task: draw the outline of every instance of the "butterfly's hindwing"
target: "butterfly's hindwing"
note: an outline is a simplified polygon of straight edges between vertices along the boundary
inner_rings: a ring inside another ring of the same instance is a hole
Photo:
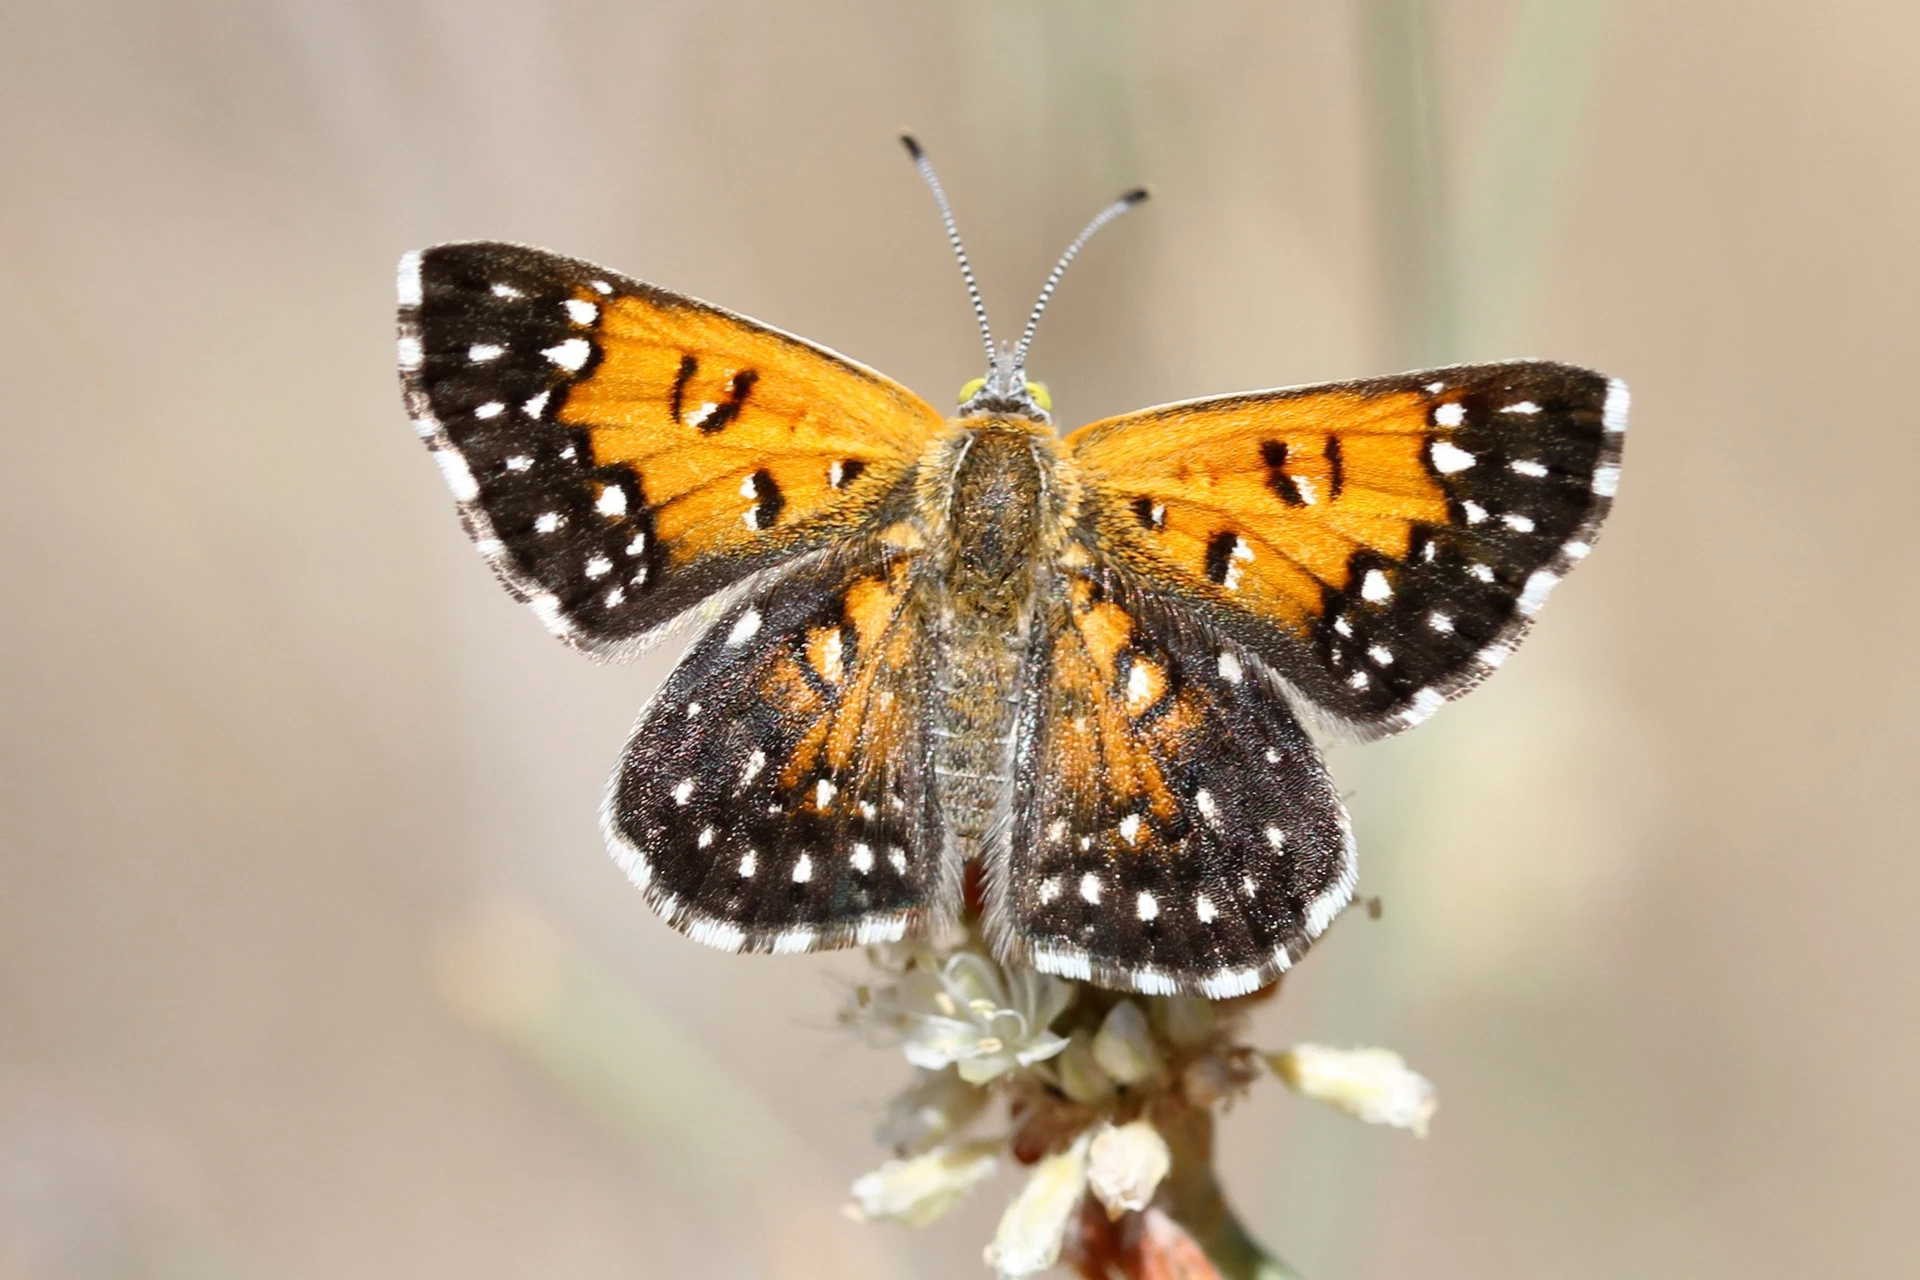
[[[1004,952],[1046,971],[1151,994],[1182,992],[1218,998],[1254,991],[1290,965],[1348,902],[1354,886],[1354,857],[1347,817],[1315,748],[1279,691],[1246,650],[1218,636],[1186,606],[1152,599],[1099,569],[1070,577],[1043,614],[1025,678],[1011,826],[991,882],[989,924]]]
[[[931,786],[924,625],[913,558],[822,554],[793,565],[729,610],[703,635],[643,713],[611,781],[603,817],[611,850],[666,920],[704,943],[730,950],[793,952],[899,939],[933,912],[952,913],[958,875],[943,865],[941,827]]]
[[[894,383],[824,350],[747,320],[573,259],[511,244],[446,244],[403,258],[400,273],[400,360],[409,410],[440,463],[475,542],[509,585],[558,634],[585,650],[606,651],[628,646],[701,599],[760,569],[843,538],[901,500],[920,444],[941,426],[940,415]]]
[[[1253,648],[1328,718],[1364,733],[1390,732],[1418,722],[1504,660],[1558,579],[1590,549],[1617,485],[1627,403],[1624,385],[1586,370],[1539,361],[1448,368],[1367,381],[1237,396],[1152,410],[1083,428],[1068,441],[1093,496],[1089,506],[1095,539],[1131,571],[1201,605],[1216,624]]]

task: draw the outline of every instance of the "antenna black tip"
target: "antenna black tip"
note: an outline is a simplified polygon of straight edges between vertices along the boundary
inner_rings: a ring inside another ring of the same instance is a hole
[[[900,139],[911,159],[917,162],[923,157],[923,150],[912,134],[902,133]]]
[[[1135,188],[1125,193],[1119,198],[1120,202],[1129,207],[1135,206],[1149,199],[1152,193],[1151,188],[1143,186]]]

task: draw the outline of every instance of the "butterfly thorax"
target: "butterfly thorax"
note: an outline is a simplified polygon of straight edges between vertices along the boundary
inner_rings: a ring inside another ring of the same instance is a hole
[[[934,672],[934,751],[939,805],[964,856],[975,854],[1007,791],[1017,689],[1041,573],[1060,529],[1060,463],[1050,430],[1024,417],[965,417],[930,458],[923,502],[940,509],[925,511],[940,577],[933,625],[938,651]]]

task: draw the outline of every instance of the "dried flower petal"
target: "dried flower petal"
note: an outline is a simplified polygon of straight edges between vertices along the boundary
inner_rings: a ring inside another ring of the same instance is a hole
[[[1120,1000],[1108,1013],[1093,1041],[1093,1056],[1107,1074],[1120,1084],[1135,1085],[1158,1075],[1164,1065],[1164,1058],[1154,1040],[1146,1016],[1138,1004],[1131,1000]]]
[[[1171,1167],[1171,1154],[1163,1137],[1149,1120],[1140,1119],[1121,1126],[1104,1125],[1093,1137],[1088,1152],[1088,1179],[1090,1187],[1113,1218],[1146,1208]]]
[[[1066,1151],[1043,1159],[1036,1164],[1026,1184],[1002,1216],[992,1243],[985,1249],[985,1260],[1002,1277],[1024,1277],[1046,1270],[1058,1261],[1066,1232],[1087,1186],[1088,1135],[1083,1135]]]
[[[1407,1067],[1400,1055],[1381,1048],[1338,1049],[1316,1044],[1300,1044],[1283,1053],[1269,1056],[1268,1063],[1286,1084],[1298,1092],[1364,1122],[1410,1129],[1422,1138],[1438,1105],[1431,1082]]]
[[[887,1161],[880,1168],[857,1179],[850,1188],[854,1201],[847,1207],[849,1215],[860,1221],[886,1220],[916,1227],[927,1225],[944,1215],[962,1198],[999,1168],[998,1141],[984,1141],[936,1149],[915,1157]]]

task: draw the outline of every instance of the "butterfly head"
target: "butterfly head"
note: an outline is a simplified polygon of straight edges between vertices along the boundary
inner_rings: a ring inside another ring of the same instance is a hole
[[[981,297],[943,189],[924,151],[910,135],[901,140],[935,199],[968,290],[989,360],[986,376],[968,382],[960,391],[960,411],[962,418],[984,415],[1023,417],[1042,424],[1050,421],[1051,399],[1044,385],[1026,379],[1025,360],[1041,317],[1063,273],[1082,247],[1103,227],[1149,197],[1147,188],[1132,189],[1100,211],[1066,249],[1045,281],[1018,343],[1010,347],[996,347]]]
[[[1051,397],[1046,385],[1026,378],[1022,353],[1014,348],[997,352],[993,357],[986,376],[970,380],[959,390],[960,416],[964,418],[983,415],[1024,417],[1043,424],[1050,421]]]

